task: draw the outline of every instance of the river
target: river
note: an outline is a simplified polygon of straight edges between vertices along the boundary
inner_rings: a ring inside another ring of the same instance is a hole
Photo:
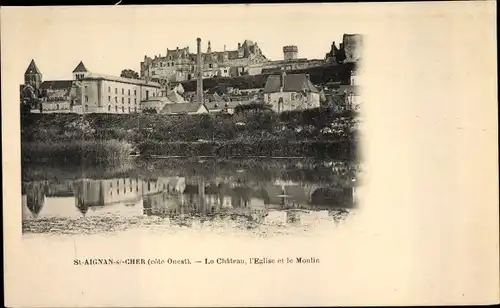
[[[22,169],[22,229],[24,234],[75,234],[118,233],[129,229],[152,228],[167,231],[197,228],[217,228],[222,231],[237,230],[248,232],[282,232],[293,228],[307,230],[321,223],[335,224],[349,216],[356,206],[356,175],[359,167],[348,162],[307,159],[285,159],[221,160],[197,158],[134,160],[126,164],[110,167],[86,166],[80,159],[66,166],[24,165]]]

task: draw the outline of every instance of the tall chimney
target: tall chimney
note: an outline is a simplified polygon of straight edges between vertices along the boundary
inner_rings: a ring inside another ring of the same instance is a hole
[[[197,76],[197,102],[199,103],[203,103],[203,87],[202,70],[201,59],[202,61],[201,48],[201,38],[197,38],[197,60],[196,64]]]

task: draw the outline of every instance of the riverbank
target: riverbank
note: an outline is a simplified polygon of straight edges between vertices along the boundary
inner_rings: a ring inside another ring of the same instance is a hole
[[[339,112],[326,108],[320,108],[311,110],[287,112],[278,114],[268,110],[251,110],[232,115],[214,114],[172,116],[151,114],[28,114],[23,116],[21,120],[22,160],[29,163],[54,161],[65,162],[77,159],[99,164],[121,163],[130,159],[129,154],[139,151],[142,156],[208,156],[229,158],[240,157],[311,157],[348,160],[356,159],[357,129],[357,114],[351,111]]]

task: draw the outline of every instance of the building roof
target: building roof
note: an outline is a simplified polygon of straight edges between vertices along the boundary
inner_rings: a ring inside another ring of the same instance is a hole
[[[238,59],[239,57],[239,52],[236,50],[231,50],[233,51],[228,51],[228,59],[232,60],[234,59]]]
[[[42,89],[55,89],[53,90],[60,89],[67,89],[72,87],[73,83],[73,81],[71,80],[51,80],[47,81],[43,81],[40,87]]]
[[[174,103],[185,103],[185,101],[183,97],[174,90],[175,91],[169,91],[167,94],[167,99]]]
[[[160,87],[162,86],[158,83],[150,81],[147,81],[139,79],[134,79],[119,77],[100,74],[91,74],[86,76],[83,80],[106,80],[118,82],[125,83],[148,86],[155,87]]]
[[[166,104],[162,110],[161,113],[174,114],[182,114],[196,112],[202,107],[203,107],[203,104],[199,103],[179,103],[177,104]]]
[[[189,47],[183,47],[185,48],[176,49],[178,48],[171,50],[172,49],[167,49],[167,53],[165,58],[168,57],[172,57],[172,59],[181,58],[188,58],[189,56]]]
[[[247,101],[239,101],[215,102],[211,102],[205,103],[205,107],[210,111],[211,110],[215,110],[228,108],[233,109],[237,107],[238,106],[244,105],[248,105],[254,103],[256,103],[256,101],[249,100]]]
[[[306,91],[315,93],[319,93],[318,89],[314,86],[306,75],[307,74],[291,74],[287,75],[283,75],[284,79],[283,92],[297,92]],[[269,93],[280,92],[282,75],[270,75],[267,80],[264,89],[264,93]]]
[[[140,102],[141,109],[145,110],[148,109],[153,109],[160,110],[164,105],[168,104],[172,104],[168,98],[164,97],[158,97],[153,97],[147,100],[144,100]]]
[[[88,72],[88,71],[84,65],[82,61],[80,61],[80,62],[77,66],[73,71],[73,73],[82,72]]]
[[[37,74],[41,74],[40,70],[38,68],[35,63],[34,59],[32,59],[25,73],[26,74],[32,74],[36,73]]]

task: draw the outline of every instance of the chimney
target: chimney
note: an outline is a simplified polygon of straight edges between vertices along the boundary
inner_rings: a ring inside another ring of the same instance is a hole
[[[202,77],[201,54],[201,38],[197,38],[197,59],[196,63],[197,77],[197,102],[199,103],[203,103],[203,81]]]
[[[241,47],[241,43],[238,43],[238,49],[242,48]]]
[[[224,53],[226,50],[226,45],[224,43]]]

